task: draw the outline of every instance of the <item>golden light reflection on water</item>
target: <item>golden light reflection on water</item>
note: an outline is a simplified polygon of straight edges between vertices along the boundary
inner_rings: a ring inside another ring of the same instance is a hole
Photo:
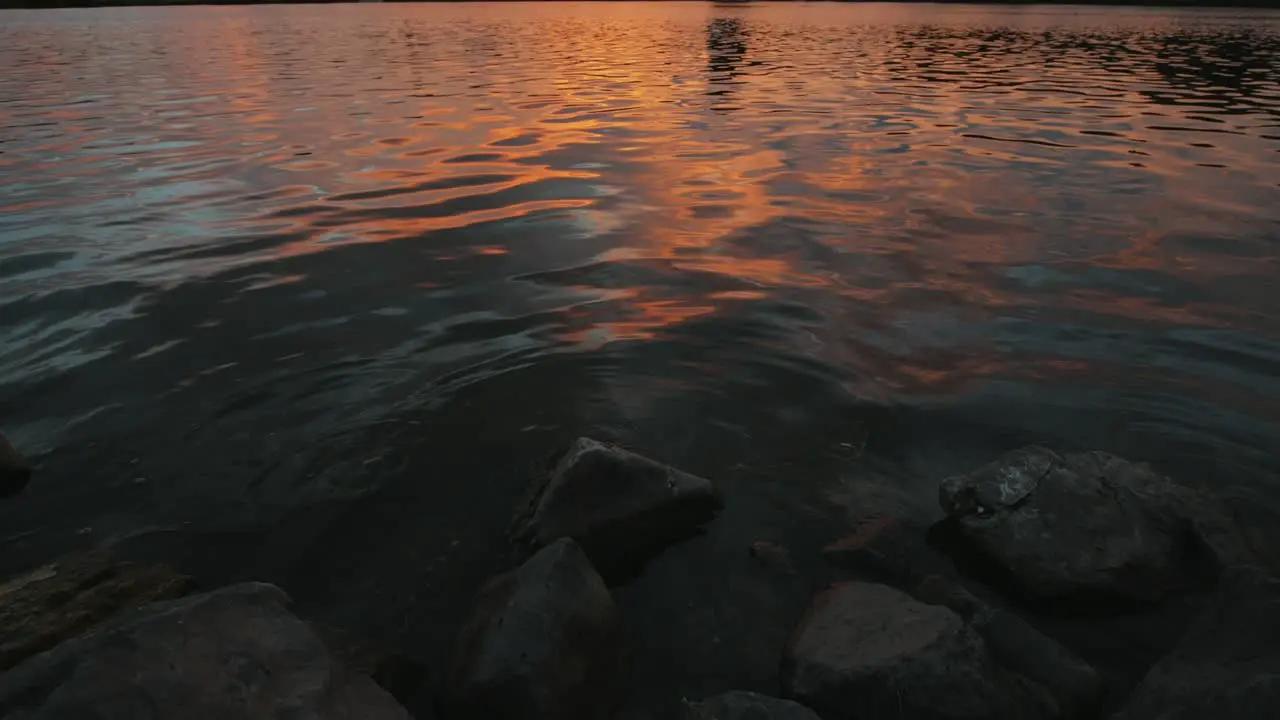
[[[182,278],[301,259],[351,246],[411,242],[423,267],[458,266],[463,282],[581,270],[587,279],[556,281],[586,302],[568,309],[557,339],[589,347],[620,340],[655,340],[684,325],[787,301],[811,308],[815,353],[831,363],[871,362],[851,327],[897,338],[885,352],[885,370],[918,389],[999,371],[990,339],[967,340],[965,361],[910,334],[919,316],[965,327],[1044,313],[1173,326],[1222,327],[1258,316],[1259,293],[1220,287],[1249,286],[1273,272],[1280,142],[1275,20],[1208,19],[1189,32],[1178,15],[1110,10],[1104,17],[1043,10],[956,8],[923,20],[919,9],[873,6],[718,8],[708,4],[337,7],[322,15],[291,9],[208,9],[153,17],[141,44],[131,23],[81,28],[48,44],[90,42],[99,55],[20,88],[34,64],[23,65],[4,82],[16,100],[0,111],[6,127],[40,119],[60,131],[26,133],[0,157],[6,172],[77,185],[73,194],[5,181],[6,227],[37,243],[52,219],[93,241],[103,272]],[[206,251],[246,236],[280,238],[241,252]],[[165,43],[198,14],[203,41]],[[50,103],[47,96],[89,96],[101,85],[118,95],[79,103]],[[1060,356],[1046,366],[1068,371],[1078,361]],[[449,286],[423,277],[414,288]]]

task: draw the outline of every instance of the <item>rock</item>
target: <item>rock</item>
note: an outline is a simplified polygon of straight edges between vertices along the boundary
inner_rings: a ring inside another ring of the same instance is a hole
[[[1116,720],[1269,720],[1280,717],[1280,581],[1255,568],[1237,568],[1225,573],[1203,613],[1190,627],[1175,651],[1153,666],[1116,716]]]
[[[0,585],[0,672],[10,669],[27,658],[50,649],[62,642],[76,636],[121,613],[158,600],[180,597],[190,589],[190,580],[162,566],[119,562],[103,554],[93,553],[70,557],[40,568]]]
[[[1,433],[0,435],[0,497],[7,497],[15,495],[23,490],[31,480],[32,470],[28,463],[10,444]]]
[[[1005,668],[1037,683],[1049,691],[1065,717],[1094,716],[1102,697],[1102,684],[1098,673],[1086,662],[1054,640],[1046,636],[1018,615],[998,608],[987,608],[974,616],[970,624],[983,639],[990,652]]]
[[[0,716],[8,718],[139,718],[183,720],[313,718],[320,720],[411,720],[405,710],[370,679],[343,669],[308,625],[284,609],[289,599],[275,586],[247,583],[200,595],[148,605],[120,616],[89,634],[63,643],[46,653],[34,656],[0,677]]]
[[[389,693],[405,707],[415,711],[414,715],[420,720],[426,720],[419,714],[425,702],[429,672],[424,663],[371,643],[366,639],[350,631],[332,626],[313,622],[311,626],[332,654],[347,670],[367,676]]]
[[[1202,567],[1195,562],[1195,553],[1200,546],[1197,502],[1187,489],[1179,487],[1144,464],[1136,464],[1098,451],[1061,456],[1040,446],[1017,450],[968,475],[949,478],[940,487],[940,503],[970,545],[1009,573],[1018,587],[1032,597],[1050,599],[1097,594],[1139,601],[1156,601],[1174,590],[1200,582]]]
[[[778,573],[791,575],[796,572],[789,553],[786,547],[769,541],[759,540],[751,543],[749,547],[749,553],[761,566]]]
[[[531,720],[591,720],[608,716],[616,707],[622,683],[622,631],[619,615],[609,591],[575,541],[564,538],[549,544],[517,569],[491,580],[480,593],[474,612],[461,631],[457,652],[448,676],[445,703],[451,717],[496,720],[523,718]]]
[[[687,704],[687,720],[820,720],[819,716],[811,710],[796,702],[745,691],[732,691],[700,702]]]
[[[1094,668],[1057,642],[1045,635],[1021,617],[1004,609],[989,607],[958,583],[952,582],[938,576],[930,576],[913,595],[923,602],[947,606],[965,619],[984,641],[992,656],[1005,668],[1039,684],[1048,690],[1066,717],[1094,716],[1102,698],[1102,681]]]
[[[862,520],[852,533],[829,545],[823,550],[824,556],[834,565],[854,571],[867,578],[906,588],[915,587],[930,575],[955,576],[957,572],[954,565],[946,555],[931,547],[928,541],[930,529],[922,524],[889,516],[875,516]]]
[[[912,594],[915,598],[926,603],[948,607],[967,621],[988,607],[960,583],[939,575],[932,575],[925,578]]]
[[[956,718],[1056,718],[1056,708],[1045,692],[1008,673],[994,661],[978,634],[948,608],[920,603],[904,593],[882,585],[854,582],[837,585],[819,595],[793,634],[784,655],[782,674],[785,693],[813,708],[824,717],[895,718],[902,720],[950,720]]]
[[[670,544],[695,533],[718,512],[720,504],[711,482],[605,443],[579,437],[559,459],[543,483],[536,488],[530,504],[513,523],[512,540],[532,552],[560,538],[573,537],[603,576],[612,582],[622,580]]]

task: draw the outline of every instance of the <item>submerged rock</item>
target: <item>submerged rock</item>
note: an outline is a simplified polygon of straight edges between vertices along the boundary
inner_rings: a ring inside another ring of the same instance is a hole
[[[611,581],[622,579],[670,544],[695,533],[718,512],[720,504],[711,482],[614,446],[586,438],[578,438],[561,457],[514,524],[511,538],[519,545],[535,551],[562,537],[574,538],[602,575]]]
[[[958,524],[963,537],[983,555],[1009,572],[1021,590],[1034,597],[1057,598],[1096,593],[1143,601],[1159,600],[1173,590],[1195,583],[1204,567],[1193,559],[1201,543],[1215,544],[1202,534],[1211,520],[1190,493],[1146,466],[1097,451],[1061,456],[1043,447],[1029,447],[1012,452],[970,474],[946,479],[940,486],[940,505]]]
[[[190,589],[189,579],[162,566],[119,562],[103,554],[94,553],[70,557],[42,567],[0,585],[0,672],[13,667],[27,658],[50,649],[122,613],[155,601],[179,597]]]
[[[824,555],[833,565],[856,572],[863,576],[897,586],[910,588],[915,586],[931,575],[954,576],[957,572],[951,560],[944,554],[929,545],[929,528],[921,523],[890,516],[875,516],[862,520],[853,532],[824,548]]]
[[[1225,573],[1203,613],[1191,626],[1176,649],[1153,667],[1131,695],[1115,720],[1269,720],[1280,717],[1280,581],[1254,568],[1237,568]]]
[[[686,720],[820,720],[819,716],[808,708],[796,702],[745,691],[733,691],[696,703],[687,703]]]
[[[1093,667],[1056,641],[1045,635],[1021,617],[1004,609],[988,606],[957,583],[935,576],[927,579],[914,593],[915,597],[927,603],[945,605],[960,614],[983,639],[992,656],[1004,667],[1045,687],[1052,695],[1066,717],[1080,717],[1095,712],[1103,694],[1101,679]]]
[[[32,470],[29,464],[10,444],[2,434],[0,434],[0,498],[15,495],[23,490],[30,482]]]
[[[916,598],[932,604],[945,605],[961,615],[982,638],[994,658],[1005,668],[1039,684],[1048,690],[1066,717],[1083,717],[1095,714],[1101,701],[1103,688],[1100,676],[1093,667],[1056,641],[1045,635],[1021,617],[1004,609],[989,607],[962,586],[938,576],[931,576],[914,593]]]
[[[405,710],[372,680],[342,667],[308,625],[284,609],[289,600],[277,587],[249,582],[200,595],[153,604],[122,615],[85,636],[64,642],[48,652],[32,657],[0,677],[0,716],[16,718],[142,718],[184,720],[310,718],[323,720],[411,720]]]
[[[882,585],[856,582],[838,585],[820,594],[796,629],[785,652],[782,671],[785,692],[828,717],[891,717],[903,720],[938,720],[992,718],[1056,718],[1056,706],[1044,691],[1003,670],[990,655],[979,635],[949,608],[919,602],[904,593]]]
[[[460,633],[457,653],[448,676],[445,703],[451,717],[465,718],[549,720],[592,720],[609,716],[619,698],[623,659],[621,621],[609,590],[576,543],[565,537],[543,548],[518,569],[492,579],[481,592],[472,615]]]

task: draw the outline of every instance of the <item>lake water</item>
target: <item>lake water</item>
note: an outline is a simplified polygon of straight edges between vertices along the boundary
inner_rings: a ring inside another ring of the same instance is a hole
[[[461,588],[492,569],[472,558],[496,554],[523,475],[546,453],[577,433],[612,439],[742,489],[741,539],[789,532],[769,508],[835,498],[874,509],[932,511],[936,481],[1023,442],[1113,450],[1201,482],[1274,496],[1280,426],[1280,264],[1280,14],[1257,11],[799,4],[475,4],[0,11],[0,427],[41,464],[38,483],[0,511],[7,564],[146,525],[235,525],[328,497],[381,496],[372,513],[329,524],[325,579],[311,578],[314,598],[376,586],[356,546],[414,563],[425,548],[464,548],[414,571]]]

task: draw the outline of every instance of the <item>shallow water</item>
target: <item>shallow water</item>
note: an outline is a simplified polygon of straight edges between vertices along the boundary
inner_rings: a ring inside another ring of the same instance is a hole
[[[175,523],[234,527],[313,500],[384,492],[370,515],[342,516],[317,572],[313,597],[366,592],[363,548],[415,578],[458,565],[439,585],[466,588],[492,567],[458,557],[496,552],[523,473],[545,453],[576,433],[609,438],[733,484],[753,484],[734,541],[795,532],[770,525],[771,508],[834,497],[852,506],[932,508],[935,481],[1022,442],[1105,448],[1205,482],[1271,494],[1280,418],[1277,240],[1280,236],[1280,12],[798,4],[486,4],[30,10],[0,16],[0,427],[42,465],[38,484],[2,512],[6,568],[79,541]]]

